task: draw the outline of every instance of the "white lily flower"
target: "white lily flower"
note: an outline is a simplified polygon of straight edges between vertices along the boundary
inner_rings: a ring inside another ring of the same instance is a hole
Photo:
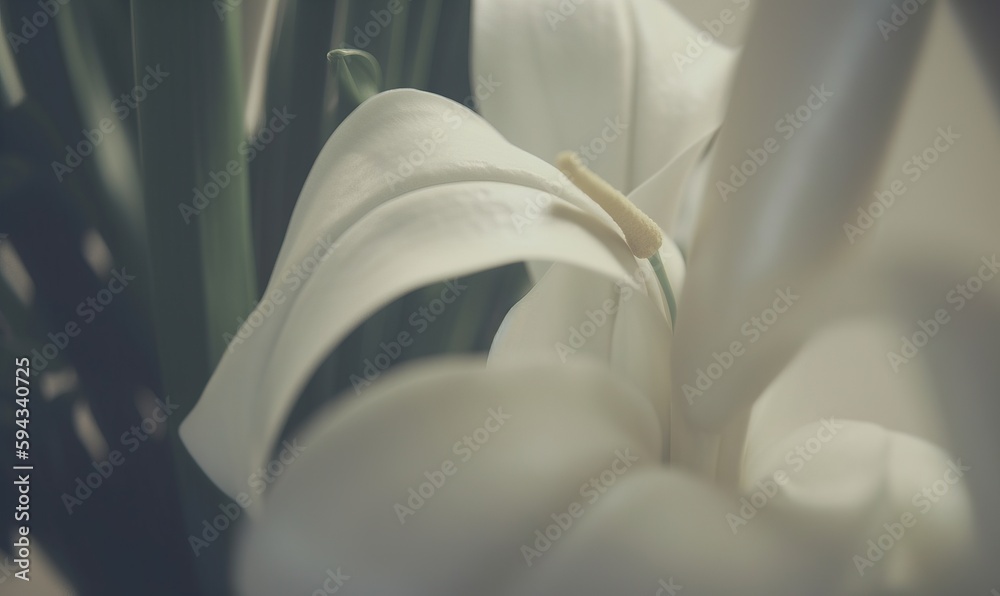
[[[390,301],[432,282],[521,260],[555,263],[505,319],[488,363],[450,359],[412,367],[381,380],[363,396],[323,411],[302,435],[308,451],[250,513],[256,516],[239,559],[238,582],[243,593],[308,592],[332,582],[346,593],[676,593],[878,593],[933,590],[971,546],[971,508],[957,464],[933,444],[945,434],[935,423],[934,396],[917,380],[854,378],[842,391],[856,395],[882,391],[898,404],[917,394],[929,407],[905,419],[831,391],[815,403],[801,400],[816,388],[816,355],[872,335],[867,324],[847,339],[817,335],[814,315],[796,314],[795,334],[774,332],[747,357],[736,355],[716,388],[689,401],[675,372],[707,367],[749,318],[771,303],[777,278],[799,274],[804,258],[834,258],[821,238],[813,243],[808,229],[772,244],[750,238],[761,227],[749,208],[703,210],[676,330],[650,265],[633,257],[628,237],[605,211],[546,161],[601,137],[605,148],[588,165],[668,230],[676,230],[676,213],[694,172],[721,115],[733,52],[715,44],[682,74],[672,56],[696,31],[667,4],[655,1],[588,1],[560,21],[546,14],[561,4],[475,3],[473,67],[481,78],[493,74],[501,84],[480,105],[487,120],[444,98],[410,90],[386,92],[364,103],[339,127],[321,152],[302,192],[265,296],[279,289],[289,273],[308,264],[309,276],[222,360],[180,434],[193,457],[222,490],[235,499],[271,452],[295,399],[324,357],[358,324]],[[949,494],[897,549],[879,545],[885,523],[900,524],[920,491],[944,478]],[[679,294],[685,273],[681,253],[668,237],[659,251],[672,289]],[[716,165],[760,131],[748,124],[720,137]],[[829,40],[850,28],[850,20],[833,8],[816,33]],[[840,269],[804,280],[805,287],[823,289],[844,279]],[[864,178],[865,158],[848,163],[845,186]],[[802,474],[788,472],[787,453],[799,453]],[[623,117],[618,143],[600,136]],[[813,341],[772,384],[797,348],[811,336]],[[704,477],[666,467],[677,458]],[[795,207],[780,191],[767,206]],[[770,173],[746,191],[765,194]],[[819,140],[799,135],[803,154]],[[750,419],[749,408],[766,387],[765,395]],[[871,538],[879,558],[864,550]],[[749,47],[750,63],[764,58]]]

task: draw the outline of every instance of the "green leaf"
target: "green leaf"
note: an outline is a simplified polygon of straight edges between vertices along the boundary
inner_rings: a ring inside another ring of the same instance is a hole
[[[338,82],[341,96],[349,98],[355,105],[359,105],[372,96],[380,92],[382,79],[381,70],[377,61],[374,56],[362,50],[346,48],[329,51],[326,57],[333,65]]]

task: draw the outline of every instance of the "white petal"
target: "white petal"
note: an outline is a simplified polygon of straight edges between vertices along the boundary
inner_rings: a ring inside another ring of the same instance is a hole
[[[594,596],[613,594],[637,594],[662,595],[678,593],[725,595],[822,594],[826,584],[825,565],[814,553],[803,550],[780,526],[764,519],[734,536],[726,519],[732,505],[718,492],[686,474],[660,469],[643,468],[630,471],[593,504],[589,504],[580,519],[536,562],[525,577],[506,593],[512,595],[576,594]]]
[[[562,510],[579,495],[580,485],[607,469],[622,451],[637,459],[625,473],[659,465],[659,433],[648,401],[599,366],[529,364],[488,370],[481,359],[442,359],[390,372],[363,396],[322,412],[301,437],[306,452],[285,471],[266,498],[264,516],[253,522],[237,560],[237,579],[242,594],[310,594],[324,581],[326,570],[340,568],[350,579],[348,594],[495,594],[525,571],[520,545],[534,538],[534,530],[551,522],[550,514]],[[465,436],[473,440],[474,452],[462,442]],[[410,488],[425,495],[412,497]]]
[[[894,370],[887,360],[887,351],[897,349],[903,329],[884,318],[870,317],[845,321],[814,336],[764,392],[754,406],[747,436],[748,450],[764,447],[770,442],[779,441],[801,426],[823,418],[851,419],[874,423],[891,430],[916,436],[937,445],[950,446],[940,401],[935,394],[929,370],[920,362],[914,362],[905,370]]]
[[[696,141],[657,172],[643,182],[628,195],[630,200],[673,236],[678,220],[682,216],[681,207],[687,207],[681,203],[688,190],[689,178],[702,159],[706,147],[713,135],[709,135]],[[701,195],[696,198],[700,201]]]
[[[579,329],[581,322],[587,320],[587,310],[602,310],[601,305],[608,299],[617,306],[620,302],[618,293],[612,280],[578,268],[558,264],[550,267],[537,283],[529,291],[506,315],[494,339],[489,356],[491,363],[501,363],[528,351],[541,355],[563,359],[580,351],[589,354],[606,356],[610,354],[614,315],[604,319],[602,325],[590,324],[596,330],[583,337]]]
[[[941,594],[963,577],[974,543],[972,508],[959,459],[950,459],[942,450],[924,440],[864,422],[829,420],[801,427],[777,443],[761,449],[749,448],[743,486],[746,501],[734,502],[731,507],[751,525],[760,509],[789,517],[804,531],[812,532],[834,566],[841,566],[838,594]]]
[[[208,476],[230,497],[247,488],[248,476],[265,461],[298,394],[322,359],[356,326],[381,307],[405,293],[431,283],[512,262],[534,259],[574,264],[614,278],[624,278],[636,265],[618,230],[611,229],[605,214],[590,215],[596,208],[589,199],[571,187],[557,197],[541,192],[538,187],[559,185],[555,169],[509,145],[469,111],[465,122],[437,144],[424,164],[392,190],[379,169],[395,163],[391,155],[408,151],[407,142],[421,142],[420,127],[433,129],[442,109],[458,110],[458,104],[420,92],[397,92],[362,106],[329,141],[311,173],[294,214],[279,260],[258,310],[264,321],[224,356],[191,414],[180,427],[181,439]],[[532,205],[536,216],[525,224],[524,215]],[[393,125],[402,130],[403,137],[389,132]],[[541,207],[536,206],[540,195],[548,198]],[[592,211],[580,211],[574,203]]]
[[[596,221],[581,221],[589,217],[566,206],[567,218],[552,215],[518,232],[512,219],[533,191],[518,186],[493,183],[463,183],[416,191],[377,208],[342,235],[334,249],[296,292],[293,285],[277,284],[292,295],[241,345],[226,355],[219,365],[193,412],[180,428],[183,441],[206,473],[230,496],[246,488],[248,474],[263,463],[295,399],[317,365],[357,325],[387,303],[412,290],[437,281],[531,258],[565,262],[621,278],[634,259],[615,234]]]
[[[562,264],[554,264],[541,279],[508,313],[499,330],[489,353],[490,365],[499,365],[531,355],[537,360],[574,361],[580,358],[595,358],[608,363],[622,378],[635,385],[654,405],[660,422],[665,459],[669,450],[670,375],[668,366],[672,332],[662,292],[648,263],[643,260],[627,279],[611,279],[587,270]],[[660,252],[674,292],[679,292],[683,282],[683,260],[668,238]],[[632,282],[638,282],[643,291],[633,289]]]
[[[704,48],[696,42],[697,30],[668,3],[655,0],[591,0],[584,2],[517,0],[477,0],[473,7],[472,68],[480,112],[513,143],[550,162],[560,150],[576,150],[589,161],[588,166],[626,194],[694,143],[716,128],[721,121],[727,83],[736,52],[717,43]],[[689,59],[689,45],[704,53]]]
[[[919,21],[888,45],[871,23],[891,13],[892,3],[878,2],[855,6],[832,4],[760,5],[741,60],[726,123],[720,134],[712,172],[689,261],[688,277],[678,319],[677,339],[686,349],[674,351],[675,390],[694,381],[700,369],[713,362],[713,353],[742,340],[748,352],[692,403],[674,398],[692,424],[707,431],[717,431],[748,408],[815,327],[815,320],[830,316],[868,288],[830,283],[841,259],[849,259],[852,253],[841,226],[868,196],[868,187],[882,153],[919,42],[921,29]],[[790,288],[802,297],[750,346],[746,326],[772,304],[776,291]],[[721,197],[716,181],[730,183],[731,169],[747,162],[757,170],[735,193]],[[776,122],[810,102],[808,121],[776,129]],[[785,59],[791,40],[809,39],[794,60]],[[758,168],[747,151],[760,149],[768,159]],[[778,150],[769,154],[764,148],[767,138],[774,138]]]
[[[312,249],[316,237],[329,233],[335,238],[376,206],[413,190],[454,182],[483,181],[503,182],[536,189],[531,203],[544,205],[543,197],[552,193],[614,225],[606,214],[553,167],[510,144],[484,119],[462,105],[437,95],[410,89],[397,89],[376,95],[360,106],[339,126],[320,152],[303,187],[274,270],[283,272],[288,264],[300,261]],[[527,204],[521,214],[530,221],[532,212]]]

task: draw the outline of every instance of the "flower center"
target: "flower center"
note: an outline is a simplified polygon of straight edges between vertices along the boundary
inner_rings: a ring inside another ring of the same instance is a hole
[[[676,303],[659,252],[663,242],[663,233],[657,224],[629,200],[626,196],[584,165],[574,151],[560,152],[556,159],[556,165],[570,180],[576,186],[607,212],[623,232],[626,242],[636,257],[648,259],[654,271],[667,303],[672,327],[676,319]]]

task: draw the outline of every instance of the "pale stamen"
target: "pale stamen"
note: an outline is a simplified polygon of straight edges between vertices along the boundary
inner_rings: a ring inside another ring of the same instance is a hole
[[[629,199],[603,179],[583,165],[576,153],[571,151],[560,152],[556,159],[556,165],[574,184],[607,212],[623,232],[627,243],[635,256],[648,259],[657,253],[663,241],[662,233],[658,225],[632,203]]]
[[[666,299],[672,324],[676,318],[676,303],[659,254],[659,250],[663,242],[663,233],[654,221],[631,202],[626,196],[584,165],[577,154],[571,151],[560,152],[556,159],[556,165],[574,184],[606,211],[623,232],[627,244],[635,257],[649,259]]]

